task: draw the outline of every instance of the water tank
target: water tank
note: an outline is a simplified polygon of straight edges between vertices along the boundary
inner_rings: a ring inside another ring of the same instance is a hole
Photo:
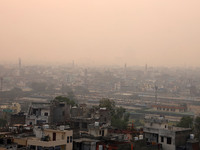
[[[194,134],[190,134],[190,139],[194,139]]]
[[[138,139],[138,137],[134,137],[134,140],[137,141]]]
[[[95,126],[99,126],[99,122],[95,122]]]
[[[142,140],[143,139],[143,135],[139,135],[139,139]]]
[[[65,128],[65,126],[63,125],[62,126],[61,124],[60,129],[62,132]]]
[[[43,125],[43,129],[49,129],[49,125]]]
[[[99,150],[103,150],[103,145],[99,145]]]

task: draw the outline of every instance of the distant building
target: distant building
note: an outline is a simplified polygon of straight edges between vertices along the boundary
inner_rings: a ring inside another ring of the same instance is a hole
[[[162,105],[158,104],[156,105],[152,105],[153,109],[153,110],[158,111],[175,112],[186,112],[187,110],[187,106],[181,106],[167,105]]]

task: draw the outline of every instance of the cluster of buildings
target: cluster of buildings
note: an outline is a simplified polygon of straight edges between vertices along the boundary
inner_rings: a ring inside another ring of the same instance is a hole
[[[200,86],[199,69],[162,68],[144,67],[127,67],[127,64],[123,67],[92,67],[78,66],[73,63],[67,66],[23,66],[20,59],[18,66],[0,66],[0,99],[2,102],[0,106],[0,115],[1,121],[0,126],[6,126],[6,129],[1,127],[1,136],[0,145],[7,149],[17,148],[26,149],[71,149],[80,150],[133,149],[147,150],[162,149],[186,149],[190,150],[193,147],[198,147],[198,141],[192,138],[191,129],[184,129],[167,126],[170,123],[165,120],[178,122],[182,116],[198,116],[200,113],[200,103],[199,92]],[[123,106],[130,114],[130,119],[138,119],[145,122],[141,127],[144,129],[137,129],[131,124],[129,128],[125,130],[120,130],[116,129],[111,126],[111,116],[110,111],[103,108],[98,108],[99,100],[105,97],[115,101],[116,106]],[[79,105],[72,107],[64,102],[56,101],[47,101],[58,95],[66,95],[75,99]],[[160,115],[165,116],[165,118],[159,118]],[[150,119],[144,117],[151,116]],[[180,137],[185,137],[180,141]]]
[[[111,112],[105,108],[93,107],[89,107],[85,104],[80,104],[73,107],[65,102],[62,102],[58,100],[54,100],[50,102],[32,102],[26,113],[18,113],[12,114],[6,128],[1,128],[0,137],[0,149],[5,150],[3,149],[15,150],[19,149],[42,150],[121,150],[191,150],[195,150],[199,149],[199,141],[196,141],[191,129],[179,128],[173,126],[169,126],[168,120],[163,117],[151,117],[145,118],[145,124],[143,128],[138,129],[137,130],[131,122],[127,128],[122,130],[112,127],[111,122]]]

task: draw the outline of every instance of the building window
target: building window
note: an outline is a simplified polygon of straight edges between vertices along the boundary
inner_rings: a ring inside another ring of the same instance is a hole
[[[45,111],[44,116],[48,116],[48,112],[46,112]]]
[[[107,120],[106,116],[104,119],[105,123]]]
[[[99,135],[101,135],[101,130],[99,130]]]
[[[167,144],[171,144],[172,140],[171,141],[171,137],[167,137]]]
[[[72,136],[70,136],[70,143],[72,143]]]
[[[161,142],[164,142],[164,138],[165,137],[161,136]]]
[[[56,141],[56,134],[57,133],[53,132],[53,141]]]
[[[104,130],[102,130],[102,136],[104,136]]]
[[[65,116],[65,111],[64,112],[63,110],[62,115]]]
[[[69,143],[69,136],[67,136],[67,143]]]
[[[167,128],[167,125],[165,125],[165,128]]]

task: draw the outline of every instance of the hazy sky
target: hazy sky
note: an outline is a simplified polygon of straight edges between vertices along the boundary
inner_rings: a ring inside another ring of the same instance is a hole
[[[200,66],[200,0],[0,0],[0,62],[17,62],[20,56],[23,63],[66,62],[72,62],[72,60],[78,63],[105,64],[114,64],[143,65],[147,63],[150,65],[172,65],[181,66],[185,65]]]

